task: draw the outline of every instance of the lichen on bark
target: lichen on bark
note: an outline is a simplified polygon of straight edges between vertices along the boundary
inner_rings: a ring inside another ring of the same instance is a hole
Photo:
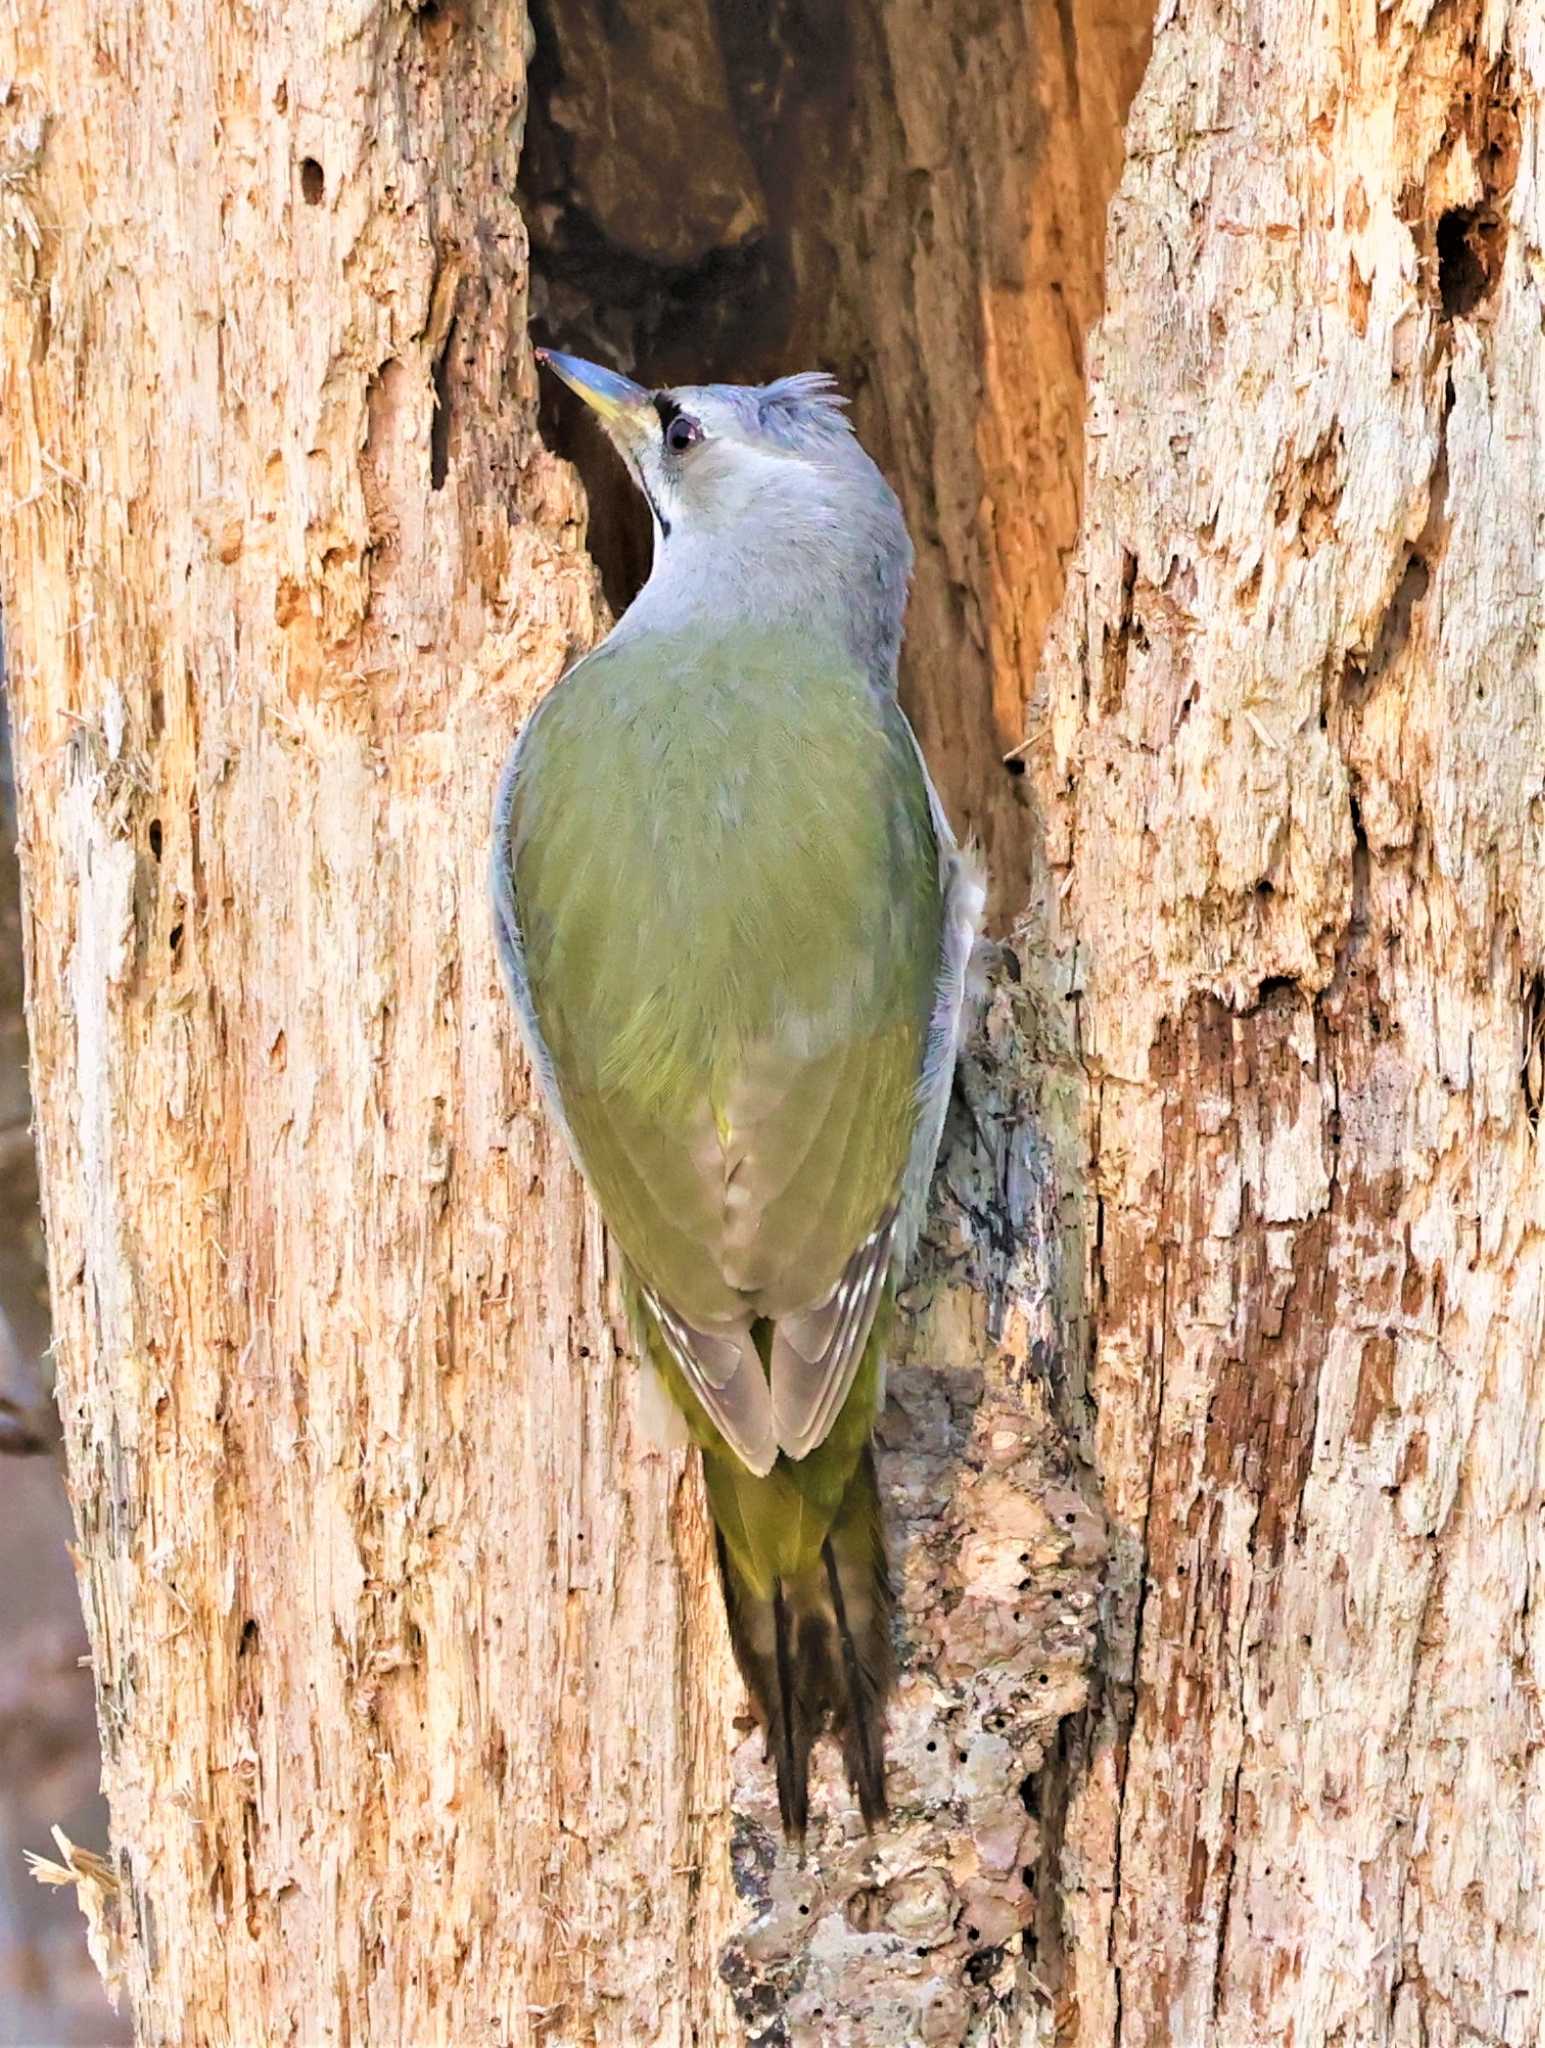
[[[736,1882],[753,1917],[727,1949],[723,1966],[751,2038],[863,2048],[901,2040],[960,2042],[1017,2012],[1027,2023],[1045,1999],[1034,1972],[1041,1848],[1036,1780],[1062,1720],[1085,1706],[1093,1666],[1105,1545],[1103,1515],[1076,1441],[1083,1316],[1076,1166],[1078,1092],[1064,1039],[1006,947],[966,1055],[937,1179],[931,1221],[908,1289],[879,1437],[879,1468],[899,1593],[902,1671],[889,1719],[891,1823],[874,1838],[865,1837],[831,1756],[816,1785],[822,1816],[802,1857],[777,1842],[776,1807],[757,1735],[748,1734],[736,1762]]]

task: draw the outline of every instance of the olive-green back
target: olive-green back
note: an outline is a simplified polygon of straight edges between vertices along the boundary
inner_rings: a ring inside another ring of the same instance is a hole
[[[910,1142],[940,954],[940,865],[922,769],[899,709],[839,654],[826,656],[792,635],[727,638],[685,633],[611,642],[579,665],[542,706],[520,747],[511,792],[508,847],[530,1008],[572,1136],[610,1226],[646,1286],[688,1322],[707,1327],[745,1316],[775,1317],[819,1300],[896,1197]]]

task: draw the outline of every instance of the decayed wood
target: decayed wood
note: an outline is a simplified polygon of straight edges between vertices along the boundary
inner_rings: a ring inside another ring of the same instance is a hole
[[[496,977],[482,882],[491,784],[518,718],[599,625],[575,485],[534,439],[522,227],[510,191],[525,102],[520,9],[184,5],[0,9],[0,188],[6,261],[0,539],[22,799],[30,1005],[60,1381],[112,1806],[120,1971],[146,2042],[673,2040],[729,2012],[714,1969],[728,1890],[723,1798],[730,1708],[695,1497],[681,1458],[638,1448],[595,1225],[517,1062]]]
[[[1092,354],[1085,526],[1031,725],[1061,943],[1055,958],[1089,1076],[1096,1446],[1115,1541],[1105,1711],[1086,1726],[1062,1848],[1063,2025],[1078,2043],[1535,2044],[1545,2029],[1541,1889],[1545,1365],[1541,1359],[1545,1197],[1538,1138],[1545,903],[1542,881],[1542,280],[1540,129],[1545,23],[1537,6],[1447,4],[1361,13],[1249,4],[1162,21],[1108,238],[1108,309]]]
[[[1154,10],[1147,0],[1006,0],[954,7],[914,0],[871,0],[853,7],[852,104],[833,120],[852,168],[828,180],[816,203],[827,236],[795,329],[801,354],[851,363],[860,429],[897,475],[918,549],[902,688],[955,820],[979,839],[988,861],[995,925],[1007,929],[1033,892],[1038,832],[1016,750],[1043,640],[1079,526],[1085,334],[1100,308],[1105,211],[1122,163],[1122,121],[1146,62]]]
[[[1122,120],[1145,63],[1154,9],[1148,0],[825,0],[772,0],[752,10],[655,0],[539,0],[538,100],[522,179],[533,236],[533,311],[543,337],[658,380],[752,379],[818,363],[832,369],[853,399],[857,429],[900,490],[918,553],[901,687],[956,823],[983,843],[999,925],[1017,915],[1030,892],[1035,825],[1015,749],[1044,633],[1079,525],[1085,332],[1099,309],[1105,210],[1122,162]],[[613,462],[586,462],[599,545],[619,597],[647,565],[647,528]],[[580,460],[595,447],[579,426]]]
[[[822,1838],[801,1870],[772,1839],[765,1772],[742,1746],[734,1866],[726,1805],[731,1690],[693,1482],[634,1434],[631,1375],[619,1372],[597,1230],[529,1097],[490,971],[479,876],[490,779],[509,729],[598,623],[573,483],[533,439],[522,226],[508,197],[524,104],[520,26],[446,9],[317,10],[243,26],[198,9],[97,37],[73,11],[9,30],[7,413],[6,595],[14,603],[33,1017],[64,1402],[120,1880],[100,1920],[145,2039],[716,2040],[771,2023],[804,2038],[946,2038],[1036,1996],[1018,1930],[1033,1917],[1039,1838],[1029,1781],[1060,1718],[1085,1700],[1104,1534],[1067,1442],[1069,1332],[1080,1310],[1064,1255],[1072,1089],[1060,1032],[1005,978],[987,1013],[886,1439],[885,1483],[903,1544],[908,1670],[894,1741],[897,1826],[871,1858],[828,1782]],[[946,139],[1020,40],[941,45],[940,97],[891,128],[883,84],[909,32],[900,16],[855,38],[873,142],[863,238],[882,223],[887,180],[912,194],[875,279],[849,289],[876,321],[928,175],[964,234],[992,218],[991,200],[955,171]],[[919,665],[913,694],[964,731],[998,789],[1000,731],[976,732],[957,660]],[[955,260],[910,287],[914,341],[932,365]],[[940,548],[920,433],[901,466],[925,550]],[[965,433],[976,346],[937,363],[938,399]],[[949,637],[961,600],[922,597],[918,647]],[[1077,328],[1059,323],[1050,354],[1076,379]],[[944,521],[965,576],[966,497]]]
[[[64,1408],[114,1812],[113,1952],[147,2040],[682,2041],[1533,2042],[1541,2028],[1530,1851],[1539,1812],[1540,1065],[1538,105],[1543,32],[1532,8],[1162,18],[1107,245],[1110,306],[1092,361],[1084,531],[1029,724],[1029,809],[1001,767],[1072,527],[1078,334],[1098,301],[1094,230],[1142,22],[1073,7],[1028,29],[1017,9],[853,8],[805,115],[848,137],[759,213],[760,156],[716,105],[734,64],[694,71],[735,203],[700,208],[709,256],[765,227],[791,252],[781,346],[836,359],[905,495],[923,550],[908,693],[959,812],[990,836],[1006,910],[1042,877],[975,1039],[883,1436],[882,1479],[903,1540],[904,1676],[894,1729],[897,1826],[871,1856],[828,1779],[807,1865],[778,1850],[755,1741],[740,1743],[695,1486],[680,1459],[640,1443],[595,1223],[528,1092],[494,980],[480,886],[488,788],[509,730],[600,622],[575,482],[534,436],[524,231],[510,192],[526,106],[519,11],[465,8],[33,10],[0,13],[0,237],[6,262],[0,575],[13,629],[35,1055]],[[611,165],[587,189],[647,248],[649,212]],[[643,362],[648,374],[758,373],[753,349],[734,362]],[[1105,1686],[1087,1699],[1103,1571]]]

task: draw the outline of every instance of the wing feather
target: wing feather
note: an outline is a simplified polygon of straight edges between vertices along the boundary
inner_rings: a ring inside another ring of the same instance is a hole
[[[694,1328],[668,1306],[653,1289],[643,1285],[640,1292],[690,1390],[721,1435],[751,1472],[764,1477],[776,1461],[779,1449],[767,1379],[748,1323],[709,1331]]]
[[[812,662],[804,645],[772,640],[725,653],[717,642],[611,647],[585,659],[533,715],[505,768],[494,816],[492,877],[500,960],[543,1094],[595,1190],[683,1385],[749,1471],[809,1455],[838,1421],[891,1278],[910,1252],[938,1144],[960,1030],[965,974],[982,897],[974,866],[957,848],[907,723],[863,678]],[[812,757],[823,765],[818,816],[805,803]],[[676,964],[683,934],[691,934],[692,976]],[[654,877],[653,895],[629,884],[642,873]],[[757,1340],[772,1325],[765,1365]]]
[[[924,763],[922,768],[938,850],[943,913],[939,967],[917,1095],[917,1114],[904,1179],[894,1257],[899,1270],[909,1262],[922,1226],[931,1181],[940,1146],[960,1046],[967,1024],[966,999],[971,963],[986,904],[986,874],[976,844],[958,845]]]
[[[771,1354],[771,1409],[779,1445],[789,1457],[799,1459],[824,1440],[849,1393],[883,1294],[890,1263],[898,1210],[893,1206],[853,1253],[835,1287],[823,1301],[810,1308],[785,1315],[776,1323]]]
[[[572,1154],[577,1150],[556,1078],[552,1057],[541,1031],[532,994],[516,894],[511,831],[512,818],[522,763],[549,697],[533,712],[507,755],[496,792],[490,844],[489,879],[493,904],[496,946],[501,972],[514,1007],[523,1044],[548,1111]]]

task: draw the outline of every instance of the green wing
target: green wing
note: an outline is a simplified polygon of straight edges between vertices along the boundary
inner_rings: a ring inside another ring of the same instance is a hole
[[[923,769],[901,711],[840,657],[822,659],[792,636],[728,643],[685,635],[611,642],[579,665],[540,708],[507,770],[496,827],[495,879],[507,965],[537,1061],[605,1215],[698,1401],[751,1470],[768,1470],[780,1446],[797,1458],[825,1434],[842,1405],[885,1286],[941,967],[943,858]],[[769,1366],[758,1355],[752,1327],[774,1324]]]

